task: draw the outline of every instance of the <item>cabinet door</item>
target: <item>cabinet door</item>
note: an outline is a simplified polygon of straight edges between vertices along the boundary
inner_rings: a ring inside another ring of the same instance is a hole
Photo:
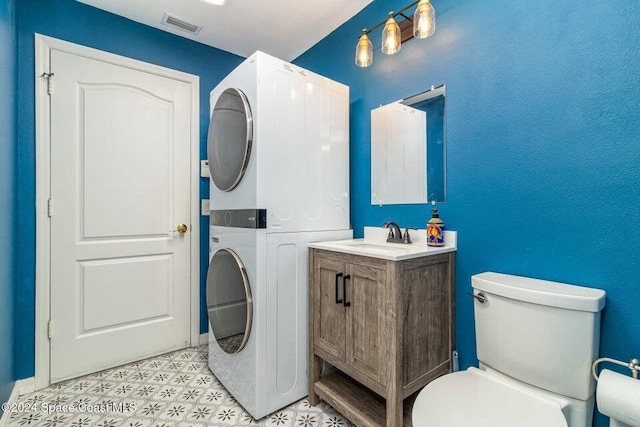
[[[384,341],[384,335],[386,314],[385,303],[387,299],[385,282],[387,273],[383,270],[354,264],[346,264],[346,292],[345,299],[349,305],[346,314],[346,360],[349,365],[363,374],[383,385],[386,385],[386,363],[385,359],[386,345]]]
[[[343,262],[318,257],[315,259],[313,275],[313,305],[314,345],[325,352],[341,361],[345,361],[345,308],[341,300],[342,296],[342,284],[344,268]]]

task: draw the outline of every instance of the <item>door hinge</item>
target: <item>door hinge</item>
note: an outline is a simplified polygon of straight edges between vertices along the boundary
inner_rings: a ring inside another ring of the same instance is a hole
[[[52,325],[50,319],[47,324],[47,335],[48,339],[51,339],[52,337]]]
[[[53,203],[51,198],[49,198],[47,204],[47,209],[48,217],[52,217],[53,209]]]
[[[52,89],[53,91],[52,84],[52,79],[51,79],[54,75],[54,73],[46,73],[46,72],[41,75],[41,77],[47,78],[47,94],[50,95],[52,94]]]

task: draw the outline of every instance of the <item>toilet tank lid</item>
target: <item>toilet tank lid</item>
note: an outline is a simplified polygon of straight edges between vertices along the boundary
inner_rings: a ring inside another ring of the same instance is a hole
[[[492,272],[486,272],[472,276],[472,287],[477,290],[525,302],[579,311],[598,312],[605,307],[606,293],[602,290],[537,279]]]

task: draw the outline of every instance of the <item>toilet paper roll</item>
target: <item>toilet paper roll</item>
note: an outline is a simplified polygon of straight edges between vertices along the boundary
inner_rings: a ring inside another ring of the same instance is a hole
[[[597,385],[596,398],[599,412],[615,420],[631,426],[640,427],[640,380],[605,369],[600,374]]]

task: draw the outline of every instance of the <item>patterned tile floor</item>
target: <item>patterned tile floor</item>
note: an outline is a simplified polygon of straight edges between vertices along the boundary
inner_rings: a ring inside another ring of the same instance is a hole
[[[200,346],[171,353],[71,380],[19,397],[14,411],[5,414],[8,427],[34,426],[39,427],[178,427],[221,426],[330,427],[351,427],[350,423],[324,402],[312,408],[306,398],[258,421],[254,420],[223,387],[207,367],[207,346]],[[68,408],[73,405],[73,411]]]

